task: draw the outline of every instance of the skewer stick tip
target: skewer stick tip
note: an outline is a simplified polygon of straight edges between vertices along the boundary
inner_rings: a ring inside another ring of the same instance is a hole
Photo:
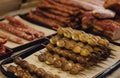
[[[38,57],[40,55],[33,54]]]
[[[45,46],[46,46],[46,45],[42,43],[39,45]]]
[[[102,68],[105,68],[103,66],[96,64],[95,66]]]
[[[3,67],[7,68],[6,64],[5,66],[4,64]]]
[[[44,37],[44,38],[49,40],[49,38],[48,37]]]
[[[52,29],[57,30],[57,28],[53,27],[52,28]]]

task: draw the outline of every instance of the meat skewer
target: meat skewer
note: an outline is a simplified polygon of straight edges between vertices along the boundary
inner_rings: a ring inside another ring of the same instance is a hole
[[[88,44],[92,46],[102,46],[106,47],[104,46],[108,47],[109,45],[109,41],[105,39],[100,38],[102,37],[91,35],[93,34],[88,34],[82,31],[72,30],[74,29],[67,27],[69,28],[61,28],[61,27],[57,29],[57,33],[60,35],[62,35],[67,38],[71,38],[76,41],[80,41]]]
[[[7,67],[7,71],[11,73],[20,78],[27,78],[25,77],[30,78],[38,78],[34,75],[33,77],[28,71],[23,70],[20,66],[15,66],[11,65]]]
[[[0,38],[8,39],[9,40],[16,43],[21,44],[23,43],[21,39],[17,37],[13,37],[9,36],[2,32],[0,32]]]
[[[25,33],[19,30],[16,30],[16,28],[9,24],[2,22],[0,22],[0,28],[5,30],[20,37],[24,38],[28,40],[32,40],[33,39],[32,36],[28,35]]]
[[[47,53],[44,53],[44,56],[42,56],[43,54],[42,55],[41,54],[38,56],[39,59],[41,61],[42,59],[47,58],[44,61],[41,62],[45,62],[47,65],[54,65],[54,67],[61,68],[63,71],[72,71],[75,70],[76,71],[76,73],[74,73],[74,74],[78,74],[78,73],[83,70],[83,67],[79,64],[79,66],[78,69],[75,69],[75,67],[73,67],[74,65],[78,65],[74,63],[72,61],[69,61],[62,57],[58,57],[58,55],[54,54],[53,55],[48,52]],[[42,58],[41,57],[42,56]],[[72,73],[73,74],[73,73]]]
[[[46,78],[48,76],[51,78],[61,78],[57,75],[53,75],[52,73],[47,72],[43,69],[41,68],[37,68],[35,65],[31,64],[28,62],[19,57],[18,57],[14,59],[14,63],[18,65],[21,65],[19,66],[27,70],[32,74],[38,75],[37,76],[38,78],[43,77],[41,78]]]
[[[90,45],[82,43],[83,42],[76,42],[72,40],[69,40],[65,38],[60,38],[59,36],[55,36],[56,37],[52,37],[50,40],[51,45],[52,43],[51,47],[53,45],[59,47],[67,49],[72,51],[73,52],[78,54],[78,52],[81,56],[90,57],[88,56],[95,52],[99,52],[99,51],[96,51],[93,49],[96,47],[98,47],[100,50],[100,52],[105,52],[107,51],[108,52],[112,49],[105,47],[107,48],[103,47],[93,46],[91,47]],[[53,48],[54,48],[54,47],[53,46]]]
[[[79,55],[74,54],[72,51],[66,50],[62,50],[62,49],[58,47],[55,47],[51,44],[47,44],[49,45],[46,45],[47,50],[52,53],[52,52],[55,53],[56,53],[62,56],[70,59],[74,61],[76,61],[80,63],[86,64],[87,63],[87,59],[86,61],[85,59],[86,56],[88,58],[88,62],[90,60],[91,62],[94,58],[95,59],[94,62],[96,60],[97,63],[99,59],[100,60],[103,58],[105,58],[109,56],[110,54],[110,52],[108,51],[103,50],[97,47],[93,48],[94,51],[92,52],[88,55],[85,50],[88,48],[89,48],[89,46],[85,46],[86,49],[80,49],[82,50],[80,54],[81,54],[81,56]],[[101,55],[103,55],[107,56],[105,57]],[[97,57],[97,58],[96,59],[96,57]],[[99,57],[99,58],[98,59],[98,57]],[[84,57],[84,56],[85,56],[85,57]]]

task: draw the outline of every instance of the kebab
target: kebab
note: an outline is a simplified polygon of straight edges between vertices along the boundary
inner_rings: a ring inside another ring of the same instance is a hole
[[[57,34],[56,36],[51,38],[50,41],[51,44],[55,45],[56,43],[56,46],[63,48],[67,48],[65,49],[71,50],[75,53],[81,53],[79,54],[83,56],[87,56],[91,53],[94,52],[93,47],[89,46],[91,45],[85,44],[81,42],[76,43],[75,41],[64,38],[60,38]],[[101,47],[99,48],[104,50],[105,48],[103,47]],[[109,52],[109,48],[106,49],[107,50],[108,49]],[[97,46],[96,45],[96,47],[97,47]],[[49,48],[48,47],[48,49],[49,49]]]
[[[103,47],[109,46],[109,41],[105,39],[100,38],[102,37],[91,35],[93,34],[88,34],[82,31],[74,30],[73,29],[68,27],[69,28],[58,28],[57,30],[57,34],[62,35],[67,38],[71,38],[76,41],[79,41],[87,43],[92,46],[105,46]]]
[[[33,75],[31,75],[28,71],[24,70],[19,66],[15,66],[11,65],[7,67],[7,71],[11,73],[20,78],[37,78],[37,76]]]
[[[107,57],[110,55],[110,52],[106,50],[103,50],[98,47],[93,48],[94,51],[92,52],[88,55],[89,54],[84,51],[80,53],[81,55],[82,56],[78,55],[77,55],[72,52],[68,50],[64,50],[58,47],[55,47],[51,44],[47,44],[49,45],[46,45],[47,50],[52,53],[56,53],[59,54],[59,55],[74,61],[77,62],[84,64],[90,61],[96,62],[94,61],[98,62],[98,61]],[[86,46],[86,48],[89,48],[89,46]]]
[[[19,66],[27,70],[32,74],[34,74],[38,76],[36,77],[41,77],[46,78],[46,76],[50,76],[50,78],[59,78],[59,76],[55,75],[51,74],[53,73],[49,73],[45,71],[43,71],[45,70],[41,68],[37,68],[35,65],[31,64],[19,57],[15,58],[14,62],[16,63],[14,64],[21,65]]]
[[[46,55],[43,56],[41,54],[38,56],[38,58],[41,62],[41,60],[45,59],[43,57],[46,57],[45,58],[48,57],[46,60],[44,62],[48,65],[54,65],[54,67],[59,68],[60,68],[64,71],[68,71],[73,72],[71,71],[76,70],[76,73],[73,74],[78,74],[82,69],[83,71],[83,67],[79,64],[79,65],[78,69],[75,69],[77,68],[72,66],[77,65],[71,61],[69,61],[63,57],[59,57],[58,55],[54,54],[52,56],[52,53],[49,57],[47,56],[47,53],[50,54],[48,52],[44,54],[46,54]],[[42,57],[42,58],[41,59],[41,55]],[[43,61],[42,61],[42,62],[43,62]]]

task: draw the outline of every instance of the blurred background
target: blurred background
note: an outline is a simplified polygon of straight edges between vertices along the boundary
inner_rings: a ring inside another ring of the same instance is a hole
[[[0,0],[0,16],[7,14],[10,12],[19,10],[33,7],[41,1],[39,0]]]

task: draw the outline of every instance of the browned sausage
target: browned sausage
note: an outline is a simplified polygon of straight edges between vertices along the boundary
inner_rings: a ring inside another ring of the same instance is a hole
[[[32,40],[33,39],[32,36],[29,35],[19,30],[18,30],[13,26],[9,24],[2,22],[0,22],[0,28],[5,30],[15,35],[23,38],[28,40]]]

